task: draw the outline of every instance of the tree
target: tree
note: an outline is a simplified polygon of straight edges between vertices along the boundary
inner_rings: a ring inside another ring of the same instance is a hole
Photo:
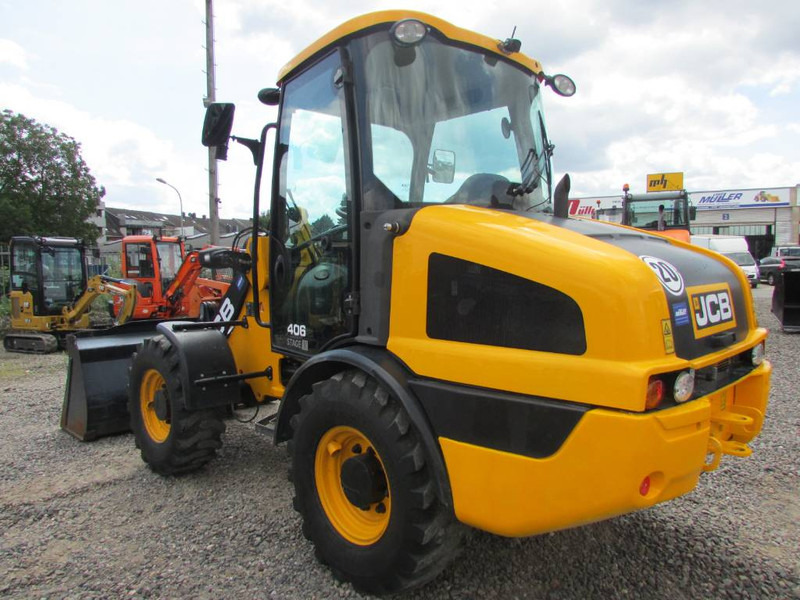
[[[323,214],[320,218],[313,222],[311,225],[312,236],[315,236],[330,230],[334,227],[334,223],[330,216]]]
[[[14,235],[66,236],[85,239],[88,244],[93,244],[98,236],[97,228],[86,221],[96,210],[106,191],[97,185],[80,153],[80,144],[71,137],[48,125],[43,125],[21,114],[4,109],[0,115],[0,234],[0,241],[7,242]]]

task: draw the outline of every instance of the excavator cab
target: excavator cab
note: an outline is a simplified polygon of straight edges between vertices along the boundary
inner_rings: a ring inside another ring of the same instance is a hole
[[[144,298],[151,299],[152,304],[159,304],[164,302],[164,294],[174,279],[184,259],[185,251],[182,239],[170,237],[136,236],[128,236],[122,240],[122,252],[123,256],[122,269],[123,278],[135,280],[140,295]],[[140,301],[141,311],[144,306]]]
[[[11,282],[12,318],[21,319],[23,313],[34,316],[59,315],[65,306],[69,306],[82,294],[86,287],[87,279],[85,260],[85,249],[83,243],[73,238],[55,238],[24,236],[14,236],[11,240],[10,248],[11,260]]]

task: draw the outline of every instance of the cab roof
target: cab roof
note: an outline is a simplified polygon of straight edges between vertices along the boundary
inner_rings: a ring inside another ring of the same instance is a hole
[[[481,34],[457,27],[443,20],[425,13],[406,10],[388,10],[370,13],[349,20],[332,30],[307,47],[281,69],[278,76],[279,85],[310,59],[347,38],[375,26],[392,23],[406,19],[416,19],[436,30],[449,39],[484,49],[517,63],[537,74],[542,71],[541,63],[519,52],[507,53],[500,49],[501,41]]]

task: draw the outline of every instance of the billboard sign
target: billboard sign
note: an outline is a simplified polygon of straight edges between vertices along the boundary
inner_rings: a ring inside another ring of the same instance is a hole
[[[790,206],[790,188],[773,188],[762,190],[757,189],[713,191],[707,192],[693,192],[689,194],[691,202],[699,210],[718,210],[785,207]]]
[[[647,192],[670,191],[678,191],[684,189],[683,178],[683,172],[674,172],[670,173],[647,174]]]

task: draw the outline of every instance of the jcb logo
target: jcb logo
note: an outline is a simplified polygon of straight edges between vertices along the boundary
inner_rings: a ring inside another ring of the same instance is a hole
[[[730,290],[727,284],[715,284],[711,285],[687,288],[687,293],[690,299],[693,317],[693,325],[696,339],[736,327],[735,314]]]

